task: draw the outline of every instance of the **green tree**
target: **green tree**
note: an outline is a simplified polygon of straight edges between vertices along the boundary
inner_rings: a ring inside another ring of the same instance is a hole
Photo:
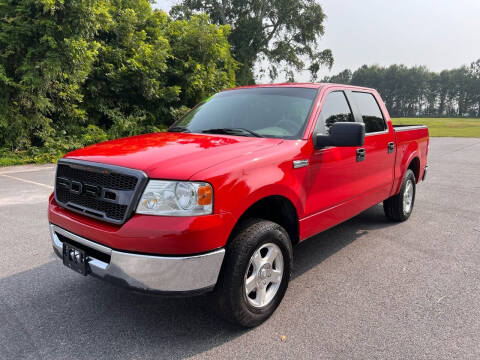
[[[352,71],[348,69],[345,69],[345,70],[335,75],[328,77],[323,78],[322,81],[323,82],[335,83],[340,84],[347,84],[351,83],[352,77]]]
[[[480,118],[480,58],[476,61],[471,63],[469,69],[469,76],[470,80],[469,85],[469,91],[472,95],[472,103],[473,101],[472,110],[472,115]]]
[[[235,71],[238,65],[231,55],[228,40],[230,29],[229,25],[218,26],[211,24],[208,15],[193,15],[189,20],[178,20],[170,22],[167,31],[167,35],[172,47],[172,55],[168,62],[168,82],[182,89],[177,103],[185,106],[192,107],[202,100],[227,87],[235,87]]]
[[[173,85],[167,85],[167,61],[171,55],[171,47],[166,34],[169,20],[164,12],[154,12],[147,0],[117,0],[112,2],[108,11],[111,21],[103,27],[96,37],[99,44],[98,55],[84,88],[86,110],[90,122],[110,130],[112,137],[131,135],[141,132],[155,131],[159,129],[164,118],[168,113],[168,106],[177,99],[180,88]]]
[[[173,20],[163,11],[153,10],[149,0],[0,0],[0,149],[21,150],[29,149],[34,153],[46,148],[51,149],[54,156],[86,144],[116,137],[160,130],[172,122],[177,115],[213,93],[235,85],[236,62],[231,55],[228,40],[229,26],[213,25],[206,14],[196,15],[187,20]]]
[[[87,109],[90,119],[104,127],[109,128],[112,137],[131,135],[141,132],[158,131],[173,121],[178,108],[183,106],[192,107],[201,100],[222,89],[235,85],[235,62],[230,53],[227,38],[230,27],[212,25],[207,15],[197,15],[188,20],[172,20],[162,11],[154,11],[147,0],[117,0],[116,5],[110,8],[112,23],[101,32],[97,38],[100,43],[99,54],[85,87]]]
[[[99,46],[93,36],[101,25],[105,15],[105,2],[100,0],[93,1],[33,0],[0,0],[0,146],[7,146],[13,148],[42,144],[54,134],[53,126],[66,127],[71,120],[80,123],[85,119],[85,112],[80,106],[83,99],[81,87],[90,71]]]
[[[232,30],[229,37],[235,59],[240,62],[237,72],[237,82],[241,84],[249,84],[254,83],[254,65],[259,64],[262,72],[267,71],[272,80],[276,79],[280,72],[284,72],[288,80],[293,80],[296,71],[309,70],[314,80],[322,66],[332,67],[333,57],[331,50],[322,50],[319,46],[320,40],[324,33],[324,21],[326,17],[321,6],[314,0],[183,0],[180,4],[172,8],[171,13],[176,18],[188,18],[196,12],[204,12],[208,14],[214,23],[222,25],[230,24]],[[267,69],[261,68],[268,62]]]

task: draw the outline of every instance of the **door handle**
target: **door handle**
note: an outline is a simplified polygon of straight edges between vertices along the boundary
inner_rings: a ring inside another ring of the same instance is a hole
[[[364,148],[360,148],[356,150],[356,161],[359,162],[364,161],[365,159],[366,153]]]
[[[392,153],[394,151],[395,147],[394,142],[389,142],[388,145],[388,154]]]

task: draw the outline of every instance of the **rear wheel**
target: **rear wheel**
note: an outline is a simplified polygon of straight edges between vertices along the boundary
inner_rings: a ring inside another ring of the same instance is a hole
[[[412,170],[408,169],[403,180],[401,188],[398,194],[387,199],[383,202],[384,210],[386,216],[391,220],[399,222],[407,220],[410,216],[413,210],[414,203],[415,199],[416,185],[416,181],[415,176]]]
[[[235,237],[229,242],[223,267],[217,286],[212,295],[220,314],[229,321],[247,327],[257,326],[270,317],[280,303],[287,289],[290,277],[292,264],[292,246],[288,235],[282,227],[274,222],[258,219],[254,219],[245,223]]]

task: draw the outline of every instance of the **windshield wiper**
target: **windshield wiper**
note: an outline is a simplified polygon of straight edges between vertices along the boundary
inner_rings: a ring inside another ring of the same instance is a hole
[[[188,133],[192,132],[186,127],[182,126],[175,126],[173,127],[168,129],[168,132],[183,132]]]
[[[213,128],[215,129],[211,129],[203,130],[202,133],[206,133],[234,135],[250,134],[251,135],[262,138],[263,136],[251,130],[243,128]]]

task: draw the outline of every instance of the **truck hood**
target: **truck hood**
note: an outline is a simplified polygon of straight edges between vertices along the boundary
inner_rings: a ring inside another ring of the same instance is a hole
[[[239,156],[265,149],[281,143],[281,139],[247,137],[166,132],[142,135],[104,142],[73,151],[64,157],[68,158],[120,166],[144,171],[150,178],[186,180],[198,172],[223,162],[231,160]]]

